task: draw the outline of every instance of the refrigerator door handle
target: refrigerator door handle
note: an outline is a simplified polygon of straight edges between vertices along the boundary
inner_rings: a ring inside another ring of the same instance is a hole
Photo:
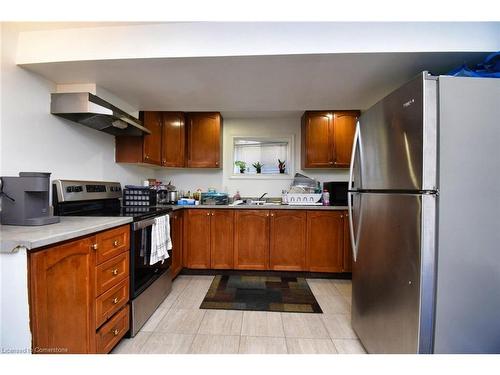
[[[356,124],[356,126],[353,144],[352,148],[351,159],[349,177],[348,190],[350,191],[353,187],[354,180],[353,182],[353,180],[354,166],[356,158],[356,154],[360,135],[360,125],[359,120]]]
[[[348,192],[348,211],[349,229],[352,248],[353,254],[353,261],[356,262],[358,252],[357,250],[357,246],[355,238],[354,229],[353,218],[352,199],[353,195],[358,193]]]

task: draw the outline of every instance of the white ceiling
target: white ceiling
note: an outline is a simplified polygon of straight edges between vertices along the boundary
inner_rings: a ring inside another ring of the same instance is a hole
[[[25,67],[57,83],[83,83],[94,82],[137,108],[145,110],[220,111],[232,117],[245,117],[258,116],[257,112],[265,111],[272,116],[282,112],[286,114],[298,113],[306,109],[366,109],[392,90],[425,69],[437,74],[442,74],[463,63],[479,61],[486,55],[481,53],[430,53],[418,52],[414,53],[378,53],[226,57],[139,59],[65,62],[34,64]]]

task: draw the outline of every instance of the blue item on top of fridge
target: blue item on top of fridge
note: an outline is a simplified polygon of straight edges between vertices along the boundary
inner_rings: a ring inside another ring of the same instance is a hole
[[[472,77],[495,78],[500,78],[500,52],[496,52],[487,56],[483,62],[470,67],[464,64],[459,67],[454,69],[447,74],[448,75],[460,77]]]

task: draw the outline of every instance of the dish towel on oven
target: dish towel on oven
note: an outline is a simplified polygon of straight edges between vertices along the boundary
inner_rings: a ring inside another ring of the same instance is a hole
[[[151,236],[151,244],[150,265],[155,264],[160,261],[162,262],[169,257],[168,250],[172,249],[172,244],[170,236],[169,216],[165,215],[155,218],[155,222],[152,227]]]

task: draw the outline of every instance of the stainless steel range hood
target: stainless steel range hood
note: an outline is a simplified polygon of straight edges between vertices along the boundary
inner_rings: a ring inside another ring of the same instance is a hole
[[[51,93],[51,113],[53,114],[84,125],[116,136],[121,135],[141,136],[144,134],[151,134],[151,132],[143,126],[141,121],[132,116],[102,99],[88,92],[82,92],[78,93]]]

